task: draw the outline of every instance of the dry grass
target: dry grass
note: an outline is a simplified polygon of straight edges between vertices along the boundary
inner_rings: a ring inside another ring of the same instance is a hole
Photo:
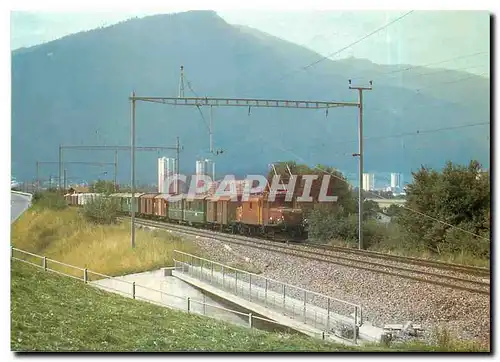
[[[457,253],[447,253],[437,254],[427,250],[421,250],[413,248],[407,244],[403,245],[385,245],[376,244],[369,247],[368,250],[373,251],[395,255],[419,258],[465,265],[481,267],[490,267],[490,260],[488,259],[480,258],[464,251]],[[357,242],[348,241],[337,239],[328,241],[328,245],[344,247],[357,247]]]
[[[195,250],[195,245],[177,236],[171,235],[167,232],[155,231],[136,230],[136,246],[133,250],[130,245],[130,224],[126,223],[108,226],[95,225],[88,222],[80,215],[79,210],[71,208],[59,211],[35,208],[29,210],[12,225],[11,243],[14,247],[35,253],[59,261],[109,275],[120,275],[128,273],[150,270],[172,265],[173,249],[191,253]]]

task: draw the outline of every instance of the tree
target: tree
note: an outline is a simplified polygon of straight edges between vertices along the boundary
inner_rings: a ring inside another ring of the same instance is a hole
[[[89,190],[90,188],[90,192],[97,193],[110,194],[114,192],[115,192],[115,186],[113,182],[104,180],[99,180],[90,185]]]
[[[312,182],[311,195],[316,202],[320,192],[324,176],[329,175],[330,177],[327,192],[327,196],[338,196],[337,203],[328,203],[327,205],[319,203],[316,207],[320,206],[329,210],[335,210],[342,213],[351,213],[353,206],[352,194],[347,180],[340,171],[334,168],[329,166],[319,164],[312,168],[307,165],[302,164],[298,164],[294,161],[274,163],[274,168],[268,172],[267,179],[270,186],[275,173],[274,169],[276,170],[276,174],[280,176],[281,182],[288,184],[290,177],[289,170],[292,175],[297,177],[294,192],[295,196],[301,196],[303,192],[305,181],[302,177],[304,175],[317,175],[319,178]],[[301,207],[308,209],[309,203],[306,205],[302,202]]]
[[[371,219],[375,218],[380,211],[381,211],[379,205],[375,201],[369,200],[365,200],[363,203],[363,220]]]
[[[387,209],[385,212],[386,214],[387,215],[391,217],[396,217],[400,214],[403,209],[402,207],[395,204],[391,204]]]
[[[406,207],[399,213],[398,222],[406,231],[415,243],[419,243],[426,248],[437,253],[445,251],[451,252],[468,251],[481,256],[489,255],[489,243],[484,243],[481,239],[435,220],[437,219],[484,237],[489,237],[490,227],[490,187],[489,172],[481,172],[481,165],[476,161],[471,161],[468,166],[455,165],[449,161],[441,172],[423,167],[413,174],[413,183],[407,186],[407,198]],[[423,216],[411,210],[426,214],[432,218]]]

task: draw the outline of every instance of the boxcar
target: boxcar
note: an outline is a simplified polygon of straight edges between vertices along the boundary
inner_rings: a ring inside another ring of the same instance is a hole
[[[196,195],[196,196],[184,199],[183,221],[189,224],[206,224],[207,220],[206,219],[206,212],[207,210],[206,205],[207,205],[206,201],[207,195]]]
[[[142,194],[139,199],[139,213],[145,215],[152,216],[154,215],[155,205],[155,197],[159,194],[157,193],[145,193],[147,194]]]
[[[217,198],[213,197],[207,197],[206,200],[206,218],[207,224],[211,224],[213,226],[218,224],[217,219]]]
[[[154,215],[159,218],[167,218],[168,216],[168,198],[171,196],[168,194],[159,194],[155,196],[155,204]]]
[[[77,204],[82,207],[86,204],[91,200],[93,194],[89,193],[79,193],[77,197]]]
[[[236,221],[236,214],[238,209],[241,205],[241,201],[232,201],[230,196],[223,196],[219,197],[209,197],[206,199],[207,207],[207,217],[206,215],[207,222],[218,226],[222,228],[232,227],[232,226]]]

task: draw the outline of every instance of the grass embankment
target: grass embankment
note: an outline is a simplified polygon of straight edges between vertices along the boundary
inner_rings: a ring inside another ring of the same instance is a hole
[[[18,351],[70,351],[74,350],[103,351],[285,351],[303,350],[310,351],[323,351],[336,350],[341,347],[299,336],[281,335],[247,329],[204,317],[184,313],[157,306],[144,302],[136,301],[97,289],[74,280],[43,271],[17,261],[12,262],[12,287],[11,302],[12,320],[11,349]]]
[[[99,225],[88,222],[81,214],[79,209],[71,208],[57,210],[35,207],[24,213],[12,226],[11,244],[15,247],[21,249],[69,264],[77,266],[108,275],[120,275],[159,268],[172,265],[173,250],[179,250],[191,253],[195,251],[196,247],[188,241],[164,231],[154,231],[136,230],[136,248],[130,248],[130,227],[128,223],[109,225]]]
[[[208,318],[176,311],[109,293],[66,277],[56,275],[17,261],[13,261],[11,272],[11,318],[11,349],[17,351],[220,351],[378,351],[448,351],[452,350],[480,351],[475,345],[450,343],[440,346],[427,346],[419,344],[412,344],[389,347],[376,346],[358,347],[348,347],[297,335],[279,334],[249,329]]]

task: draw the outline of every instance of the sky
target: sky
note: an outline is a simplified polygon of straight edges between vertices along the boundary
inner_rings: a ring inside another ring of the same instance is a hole
[[[423,65],[445,61],[436,66],[444,68],[461,70],[489,77],[490,23],[490,14],[485,11],[414,11],[386,28],[338,54],[332,60],[349,57],[364,58],[379,64],[400,64]],[[249,26],[281,38],[304,46],[326,56],[339,50],[403,15],[409,11],[282,11],[233,10],[216,12],[228,23]],[[69,34],[115,23],[135,16],[142,17],[159,12],[11,12],[11,49],[30,46],[53,40]],[[459,58],[463,55],[482,53],[471,57]]]

